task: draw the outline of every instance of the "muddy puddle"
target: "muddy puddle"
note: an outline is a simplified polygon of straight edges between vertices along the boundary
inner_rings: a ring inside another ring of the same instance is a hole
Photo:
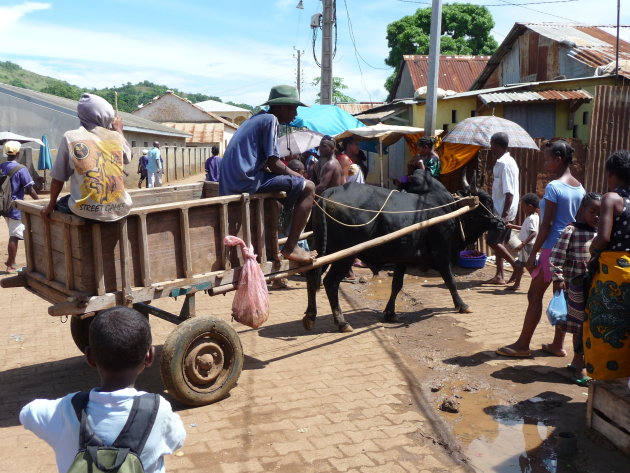
[[[559,461],[555,436],[555,428],[538,419],[524,415],[518,407],[502,404],[501,400],[496,398],[492,390],[480,389],[473,392],[465,392],[466,386],[463,392],[454,395],[459,397],[458,414],[444,413],[445,417],[452,416],[453,432],[456,436],[464,453],[476,469],[483,472],[510,473],[553,473],[571,470],[558,470]],[[567,464],[566,460],[560,459],[560,464]]]

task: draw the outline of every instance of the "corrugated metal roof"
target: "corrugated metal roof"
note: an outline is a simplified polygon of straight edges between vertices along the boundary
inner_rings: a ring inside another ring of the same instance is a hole
[[[462,92],[468,90],[472,84],[485,67],[491,56],[452,56],[442,55],[440,57],[438,87],[447,90],[452,90],[456,92]],[[421,55],[404,55],[403,60],[407,66],[411,76],[414,89],[416,90],[420,87],[427,86],[429,69],[429,56]]]
[[[593,96],[585,90],[579,89],[577,90],[555,90],[533,91],[511,92],[500,92],[480,94],[479,98],[484,104],[497,103],[515,103],[538,102],[553,102],[573,100],[585,102],[592,100]]]
[[[206,111],[217,113],[224,112],[234,112],[251,113],[249,110],[229,104],[213,100],[205,100],[207,101],[198,102],[194,104],[199,107]]]
[[[358,102],[354,103],[336,103],[335,105],[351,115],[353,115],[364,112],[372,108],[377,107],[384,104],[384,102]]]
[[[193,135],[186,139],[186,143],[223,143],[224,131],[224,123],[185,123],[165,122],[164,124],[186,133]]]
[[[76,116],[78,101],[45,93],[17,87],[0,83],[0,90],[4,89],[10,94],[23,99],[71,116]],[[124,112],[118,112],[122,118],[124,128],[133,128],[133,131],[163,135],[185,137],[189,135],[177,131],[170,127]]]

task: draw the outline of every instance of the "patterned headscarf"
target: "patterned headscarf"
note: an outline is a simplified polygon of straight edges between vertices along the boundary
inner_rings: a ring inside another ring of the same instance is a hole
[[[82,95],[77,107],[77,113],[81,124],[85,129],[90,130],[98,126],[105,128],[109,128],[115,116],[113,107],[104,99],[102,97],[87,93]]]

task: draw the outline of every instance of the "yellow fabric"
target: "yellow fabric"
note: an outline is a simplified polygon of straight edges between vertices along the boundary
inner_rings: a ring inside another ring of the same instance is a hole
[[[474,158],[477,153],[481,148],[480,146],[465,144],[442,142],[440,147],[436,147],[436,151],[440,157],[442,166],[441,174],[446,174],[454,171],[465,165]]]
[[[583,329],[584,354],[588,375],[594,379],[601,380],[607,380],[630,376],[630,255],[626,252],[603,251],[599,256],[598,263],[598,269],[593,279],[586,306],[586,318]]]

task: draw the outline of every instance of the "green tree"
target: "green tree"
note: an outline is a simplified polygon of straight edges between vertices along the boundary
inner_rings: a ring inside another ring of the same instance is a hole
[[[332,99],[333,103],[353,103],[357,102],[357,100],[345,94],[341,91],[348,89],[348,86],[344,83],[342,78],[338,77],[333,77],[332,80]],[[311,83],[312,86],[316,87],[320,86],[321,77],[316,77]],[[316,103],[320,103],[320,92],[318,92],[317,95]]]
[[[442,26],[440,48],[441,54],[466,55],[492,55],[499,45],[490,33],[495,24],[491,14],[486,7],[472,4],[456,3],[458,4],[444,4],[442,12]],[[385,63],[390,66],[396,68],[393,74],[386,81],[385,86],[391,93],[394,80],[402,61],[403,55],[420,54],[429,54],[431,14],[431,8],[423,8],[388,25],[386,37],[390,51]]]

